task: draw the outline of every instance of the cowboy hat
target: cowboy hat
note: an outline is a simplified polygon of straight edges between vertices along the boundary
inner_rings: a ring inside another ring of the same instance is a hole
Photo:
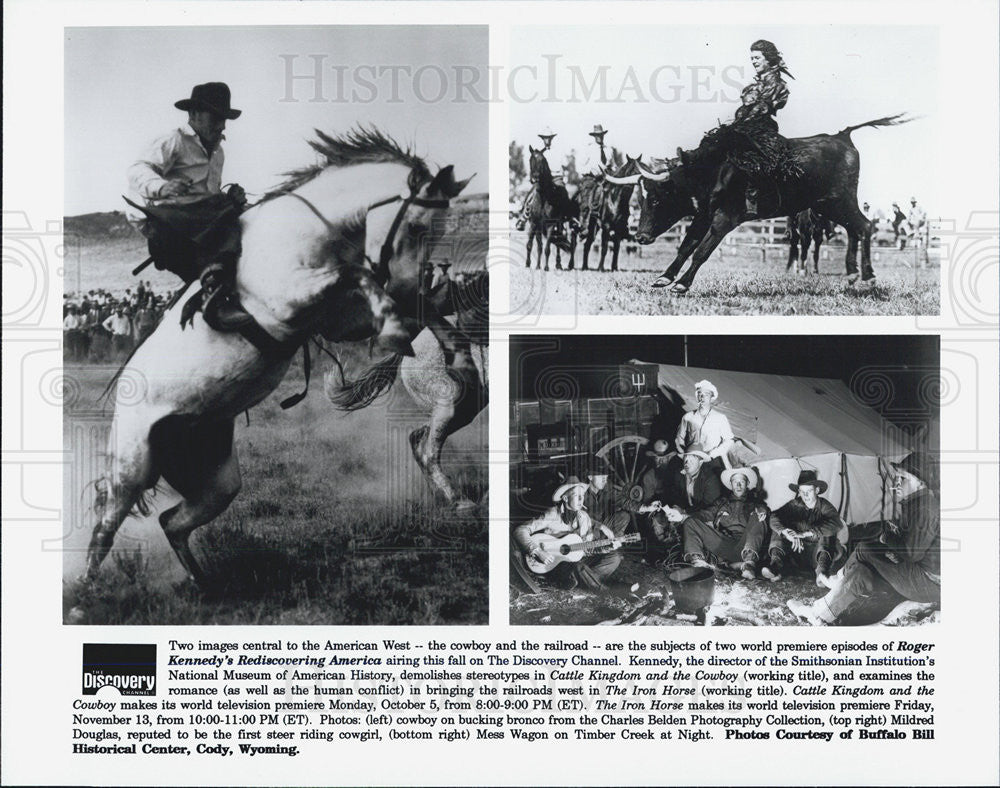
[[[670,446],[667,441],[661,439],[654,442],[652,446],[652,451],[647,450],[645,453],[647,457],[654,458],[664,458],[676,455],[676,453],[669,450]]]
[[[826,482],[819,479],[815,470],[801,470],[798,479],[797,483],[788,485],[790,490],[797,493],[801,485],[810,485],[815,487],[817,494],[822,494],[829,488]]]
[[[714,384],[707,380],[701,380],[695,384],[695,391],[704,390],[710,393],[713,399],[718,399],[718,391]]]
[[[538,136],[544,140],[550,140],[556,136],[556,133],[552,131],[550,127],[546,126],[537,136]]]
[[[700,443],[697,442],[693,443],[683,451],[682,456],[685,457],[689,455],[693,455],[698,457],[704,461],[712,460],[709,454],[704,451],[704,446]]]
[[[721,474],[721,480],[725,487],[732,490],[732,478],[737,475],[744,475],[748,483],[748,488],[756,488],[758,481],[758,477],[756,473],[752,468],[746,467],[737,467],[735,468],[723,470]]]
[[[938,479],[938,461],[927,451],[914,451],[898,462],[889,462],[893,467],[917,477],[928,487],[936,488]]]
[[[595,124],[592,131],[588,134],[591,136],[604,136],[607,132],[601,124]]]
[[[611,475],[611,470],[605,461],[591,454],[584,462],[582,469],[582,474],[588,477],[603,476],[607,476]]]
[[[589,486],[586,482],[582,482],[575,476],[569,476],[563,484],[556,488],[556,489],[552,496],[552,501],[558,503],[567,492],[575,488],[580,488],[585,489]]]
[[[220,82],[211,82],[193,86],[190,98],[177,101],[174,105],[179,110],[207,110],[222,118],[233,120],[239,117],[242,111],[231,107],[231,92],[227,84]]]

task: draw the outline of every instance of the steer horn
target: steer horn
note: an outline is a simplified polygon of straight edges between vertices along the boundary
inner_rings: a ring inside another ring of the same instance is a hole
[[[639,169],[642,177],[653,182],[662,182],[668,180],[670,175],[669,170],[664,171],[661,173],[654,173],[639,165]]]
[[[617,185],[636,185],[638,182],[641,176],[637,174],[629,176],[614,176],[609,174],[605,176],[605,180],[609,183]]]

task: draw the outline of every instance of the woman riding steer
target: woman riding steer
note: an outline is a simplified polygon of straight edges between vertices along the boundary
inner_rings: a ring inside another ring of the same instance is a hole
[[[685,166],[720,163],[719,154],[726,153],[725,158],[747,177],[745,219],[758,218],[758,193],[761,180],[786,179],[802,173],[792,158],[785,141],[778,133],[778,126],[774,115],[787,104],[789,92],[782,75],[791,76],[780,53],[774,44],[766,40],[757,40],[751,46],[751,62],[756,73],[755,80],[741,91],[741,105],[736,111],[734,121],[706,134],[697,150],[688,153],[678,148],[678,154]],[[728,178],[724,184],[720,175],[719,191],[728,185]]]

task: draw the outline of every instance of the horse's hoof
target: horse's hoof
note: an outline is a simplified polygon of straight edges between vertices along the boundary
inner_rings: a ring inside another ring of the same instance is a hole
[[[675,283],[670,287],[670,292],[674,293],[679,295],[687,293],[689,289],[687,286],[680,283]]]
[[[848,276],[847,282],[849,286],[854,286],[858,283],[859,279],[859,275],[855,273]]]
[[[665,276],[661,276],[654,280],[651,286],[654,288],[663,288],[671,286],[675,281]]]

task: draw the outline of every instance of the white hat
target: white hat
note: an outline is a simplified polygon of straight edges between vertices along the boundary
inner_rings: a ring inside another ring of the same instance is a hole
[[[695,384],[695,391],[704,390],[710,393],[713,399],[718,399],[718,391],[714,384],[707,380],[701,380]]]
[[[721,480],[725,487],[732,490],[732,478],[737,475],[744,475],[748,483],[748,488],[756,488],[758,483],[758,477],[756,473],[752,468],[746,467],[737,467],[722,471],[721,476]]]
[[[566,482],[558,487],[552,495],[552,502],[559,502],[568,491],[577,487],[585,489],[590,485],[585,482],[580,482],[576,476],[571,476],[567,478]]]

